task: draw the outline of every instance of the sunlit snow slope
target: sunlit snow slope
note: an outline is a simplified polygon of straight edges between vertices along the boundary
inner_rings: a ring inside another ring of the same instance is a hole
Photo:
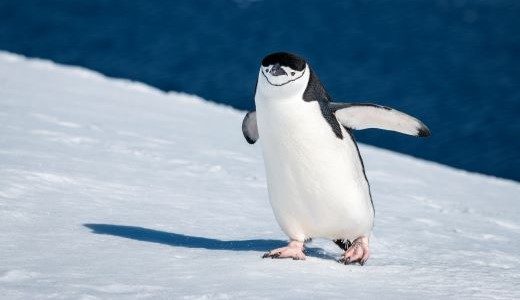
[[[276,224],[268,203],[265,178],[259,145],[250,146],[243,139],[241,131],[242,112],[203,101],[197,97],[175,93],[164,93],[141,84],[107,78],[83,69],[55,65],[51,62],[28,59],[0,52],[0,299],[151,297],[155,298],[342,298],[348,297],[413,298],[520,298],[520,185],[514,182],[468,173],[367,146],[361,146],[376,208],[376,220],[372,244],[373,256],[365,266],[344,266],[335,261],[341,251],[328,240],[315,240],[309,247],[307,261],[260,259],[262,252],[284,244],[285,237]]]

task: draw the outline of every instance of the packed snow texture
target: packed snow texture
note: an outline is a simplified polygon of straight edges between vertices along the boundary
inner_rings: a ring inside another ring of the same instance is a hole
[[[139,83],[106,78],[99,74],[80,68],[60,66],[51,62],[26,58],[3,52],[0,57],[0,295],[2,299],[80,298],[85,299],[130,297],[206,299],[249,298],[441,298],[520,298],[520,183],[469,173],[361,144],[376,210],[375,229],[371,240],[372,256],[366,266],[338,264],[340,249],[330,241],[317,239],[308,245],[306,261],[260,259],[264,251],[284,245],[286,239],[276,223],[269,206],[260,147],[248,145],[242,137],[241,123],[244,113],[185,94],[165,93]]]

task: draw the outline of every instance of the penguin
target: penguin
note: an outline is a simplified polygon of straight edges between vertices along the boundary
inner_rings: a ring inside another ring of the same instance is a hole
[[[271,250],[264,254],[263,258],[290,258],[303,261],[306,257],[304,252],[305,242],[313,238],[323,238],[333,240],[344,252],[338,261],[345,264],[358,263],[364,265],[370,255],[369,240],[373,228],[375,212],[369,185],[362,158],[351,131],[372,128],[394,131],[413,136],[424,137],[431,135],[429,129],[418,119],[389,107],[368,103],[334,103],[308,62],[300,56],[284,52],[276,52],[268,55],[262,59],[254,94],[255,110],[247,113],[242,121],[242,131],[247,142],[253,144],[260,140],[265,168],[269,200],[275,217],[280,227],[290,240],[286,247]]]

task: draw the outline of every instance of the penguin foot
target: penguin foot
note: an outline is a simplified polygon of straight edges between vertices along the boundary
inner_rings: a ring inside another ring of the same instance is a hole
[[[268,252],[263,255],[262,258],[291,258],[294,260],[305,260],[306,258],[304,252],[304,243],[299,241],[291,241],[288,246],[275,249]]]
[[[346,250],[339,262],[345,264],[345,265],[359,263],[360,265],[364,265],[368,259],[370,254],[369,247],[369,241],[367,237],[361,236],[353,241],[352,245]]]

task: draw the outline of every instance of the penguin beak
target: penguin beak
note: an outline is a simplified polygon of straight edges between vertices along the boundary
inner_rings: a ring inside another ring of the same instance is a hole
[[[279,63],[277,63],[271,68],[272,69],[268,72],[273,76],[287,75],[287,74],[283,68],[281,67]]]

